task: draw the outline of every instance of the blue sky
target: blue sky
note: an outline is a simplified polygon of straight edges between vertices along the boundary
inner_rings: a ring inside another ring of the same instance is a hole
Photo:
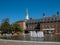
[[[28,8],[29,14],[29,18],[42,18],[43,17],[42,14],[44,11],[46,14],[46,16],[48,16],[56,14],[57,10],[58,11],[60,12],[60,0],[0,0],[0,23],[1,21],[1,20],[5,18],[9,18],[10,19],[10,23],[11,23],[15,22],[19,20],[24,20],[25,19],[26,9],[27,8]]]

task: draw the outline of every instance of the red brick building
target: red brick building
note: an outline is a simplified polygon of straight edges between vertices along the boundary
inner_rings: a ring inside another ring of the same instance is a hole
[[[35,30],[35,26],[36,28],[39,22],[39,25],[40,29],[39,30],[44,32],[46,34],[52,33],[53,34],[60,33],[60,17],[58,13],[57,15],[49,16],[45,16],[41,19],[32,19],[32,18],[26,22],[27,26],[26,30],[29,29],[29,30],[32,29],[32,31]]]
[[[35,19],[31,18],[29,20],[28,15],[28,10],[27,8],[26,15],[26,20],[22,21],[19,21],[19,23],[23,30],[28,31],[26,32],[33,31],[43,31],[45,35],[46,34],[51,34],[49,33],[55,34],[60,33],[60,18],[59,13],[58,11],[56,15],[49,16],[45,16],[44,12],[43,14],[43,18],[39,19]],[[37,28],[36,29],[36,27],[37,27]]]

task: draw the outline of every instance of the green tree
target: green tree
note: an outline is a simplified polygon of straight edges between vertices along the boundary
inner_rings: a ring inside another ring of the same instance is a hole
[[[38,22],[37,26],[35,28],[36,32],[39,31],[40,31],[40,23]]]
[[[36,29],[40,29],[40,24],[39,22],[35,28]]]
[[[0,35],[1,33],[1,23],[0,25]]]
[[[18,32],[22,32],[22,29],[18,23],[15,23],[11,25],[12,31]]]
[[[5,18],[7,19],[3,19],[1,25],[1,30],[3,33],[7,33],[10,32],[11,28],[10,27],[9,18]]]

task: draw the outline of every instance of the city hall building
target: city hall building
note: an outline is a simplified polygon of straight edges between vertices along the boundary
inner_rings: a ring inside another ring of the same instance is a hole
[[[30,33],[30,31],[34,32],[33,31],[37,32],[41,31],[45,34],[56,34],[60,33],[60,19],[59,12],[56,13],[56,15],[49,16],[45,16],[44,12],[43,14],[43,18],[37,19],[30,18],[29,20],[28,15],[28,8],[26,11],[26,20],[22,21],[24,20],[20,21],[18,21],[18,22],[23,30],[25,34]]]

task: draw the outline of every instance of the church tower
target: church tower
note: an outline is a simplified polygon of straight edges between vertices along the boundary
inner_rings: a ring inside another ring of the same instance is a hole
[[[25,19],[28,20],[29,19],[28,14],[28,7],[26,10],[26,15]]]

